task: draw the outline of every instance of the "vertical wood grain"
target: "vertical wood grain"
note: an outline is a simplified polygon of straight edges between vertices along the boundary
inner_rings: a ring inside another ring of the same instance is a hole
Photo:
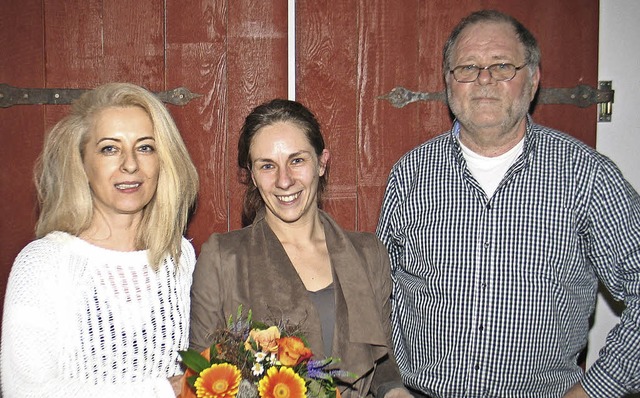
[[[0,158],[0,294],[3,298],[10,269],[16,256],[25,245],[34,238],[34,228],[36,217],[36,195],[33,183],[33,168],[37,155],[41,151],[44,131],[43,106],[16,106],[9,108],[0,108],[0,134],[3,146],[3,154]],[[0,83],[4,83],[17,87],[41,87],[44,83],[43,28],[42,24],[43,12],[41,0],[26,0],[21,2],[11,1],[0,1],[0,71]],[[0,319],[2,315],[3,299],[0,298]]]
[[[404,153],[423,142],[449,129],[452,121],[446,104],[438,102],[417,102],[398,110],[377,97],[397,86],[423,92],[439,92],[445,90],[442,69],[442,48],[452,28],[463,17],[480,8],[495,8],[513,15],[526,25],[537,37],[543,54],[542,87],[573,87],[579,84],[597,85],[598,1],[569,0],[559,4],[552,0],[542,0],[535,2],[507,2],[496,0],[427,1],[423,0],[396,2],[388,0],[361,1],[357,5],[329,4],[322,2],[300,1],[297,6],[298,74],[298,98],[312,107],[323,122],[330,149],[334,152],[330,182],[329,209],[343,226],[371,231],[375,229],[387,175],[391,167]],[[533,115],[536,122],[560,129],[591,145],[595,143],[596,114],[595,105],[584,109],[573,106],[538,105]],[[335,206],[336,197],[347,197],[349,205]],[[563,21],[567,14],[580,23],[570,25]],[[351,67],[355,59],[357,66],[354,76]],[[346,21],[356,25],[356,32]],[[357,47],[356,53],[349,49]]]
[[[239,228],[243,187],[237,182],[237,134],[248,111],[260,102],[287,95],[287,0],[136,0],[5,0],[0,4],[0,82],[20,87],[90,88],[109,81],[129,81],[157,91],[183,86],[203,96],[184,106],[169,106],[202,178],[198,207],[188,231],[197,250],[210,233]],[[598,0],[507,2],[499,0],[361,0],[355,1],[297,0],[296,19],[296,97],[318,115],[332,156],[326,209],[347,229],[374,231],[389,169],[406,151],[450,128],[451,121],[445,103],[419,101],[398,110],[379,97],[399,85],[414,91],[436,92],[444,90],[441,66],[441,49],[452,27],[466,14],[481,8],[497,8],[516,16],[538,37],[542,51],[542,87],[573,87],[579,84],[597,85]],[[31,106],[0,108],[0,126],[6,149],[0,173],[2,188],[0,254],[0,288],[4,289],[9,269],[17,252],[33,237],[36,201],[32,178],[33,164],[41,149],[44,132],[68,111],[68,106]],[[536,122],[566,131],[589,144],[595,144],[596,106],[583,109],[566,105],[538,105],[533,115]]]
[[[425,60],[420,57],[425,53],[430,54],[435,52],[436,41],[431,38],[423,44],[420,34],[425,28],[421,13],[421,1],[404,1],[405,7],[398,7],[391,2],[383,0],[370,1],[360,0],[360,9],[358,91],[359,110],[358,117],[358,204],[357,225],[360,230],[373,231],[377,223],[381,201],[390,167],[395,160],[428,137],[424,130],[425,125],[444,112],[445,108],[442,104],[424,104],[397,109],[377,97],[399,86],[411,87],[418,84],[424,69],[433,69],[434,57]],[[438,89],[438,84],[428,84],[429,89]]]
[[[230,6],[228,39],[229,43],[228,86],[228,117],[229,125],[226,162],[229,170],[228,178],[229,210],[229,229],[238,229],[241,225],[241,214],[245,187],[238,182],[237,147],[240,129],[245,118],[252,108],[268,100],[287,97],[287,0],[264,0],[234,0]]]
[[[328,190],[324,203],[326,208],[344,228],[356,229],[356,217],[357,155],[356,117],[359,104],[357,100],[357,44],[358,10],[356,2],[339,2],[324,0],[301,0],[296,3],[296,37],[297,45],[296,99],[310,108],[319,119],[327,146],[331,154]]]
[[[193,160],[197,167],[200,179],[200,187],[197,208],[188,230],[188,236],[193,239],[194,248],[198,249],[211,231],[225,231],[228,227],[226,144],[228,127],[227,112],[228,108],[227,53],[228,42],[227,35],[227,23],[228,5],[227,1],[195,1],[167,0],[167,82],[172,85],[184,86],[203,96],[182,107],[170,107]]]
[[[198,206],[190,225],[188,235],[192,238],[197,251],[211,233],[227,231],[241,227],[241,213],[244,188],[238,181],[237,146],[239,130],[247,114],[255,106],[274,97],[286,97],[287,83],[287,17],[286,0],[270,1],[243,0],[226,3],[209,1],[186,3],[179,1],[168,1],[167,41],[168,45],[167,80],[187,87],[204,96],[185,107],[171,107],[184,136],[201,179]],[[190,24],[178,23],[191,20]]]
[[[152,90],[162,89],[164,85],[164,11],[162,3],[152,0],[140,0],[133,3],[128,0],[67,0],[63,2],[54,0],[45,0],[46,32],[45,31],[47,61],[46,70],[48,87],[66,87],[91,88],[99,84],[114,81],[126,81],[144,86]]]
[[[133,3],[127,0],[44,0],[45,27],[46,77],[46,87],[85,88],[92,88],[104,83],[116,81],[136,83],[154,91],[164,89],[164,61],[163,8],[161,3],[153,0],[141,0]],[[46,106],[46,119],[48,128],[68,112],[68,106]]]

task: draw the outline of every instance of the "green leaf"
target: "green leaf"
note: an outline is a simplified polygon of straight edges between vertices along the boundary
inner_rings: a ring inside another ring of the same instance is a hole
[[[308,395],[314,397],[318,395],[321,390],[321,386],[319,382],[313,379],[307,383],[307,385]]]
[[[332,357],[327,357],[327,358],[315,361],[319,365],[315,367],[317,368],[324,367],[335,364],[339,362],[339,360],[337,360]]]
[[[210,364],[213,364],[218,362],[218,358],[219,354],[218,350],[216,346],[216,343],[213,343],[210,348]]]
[[[315,398],[328,398],[331,392],[326,389],[321,383],[316,380],[312,380],[307,383],[307,396]]]
[[[195,381],[198,379],[199,375],[195,375],[188,377],[187,380],[188,385],[195,389]]]
[[[227,328],[231,328],[233,325],[233,315],[230,315],[227,321]]]
[[[243,309],[242,305],[239,305],[237,312],[236,319],[236,321],[238,321],[242,319],[242,309]]]
[[[209,361],[204,358],[201,354],[191,348],[186,351],[178,351],[183,363],[190,369],[199,374],[201,372],[205,369],[210,367]]]
[[[265,323],[258,321],[251,323],[251,327],[252,329],[265,330],[270,326]]]

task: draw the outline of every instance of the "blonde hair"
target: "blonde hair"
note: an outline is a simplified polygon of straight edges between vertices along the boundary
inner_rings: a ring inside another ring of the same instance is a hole
[[[106,108],[117,107],[139,107],[147,113],[152,122],[160,168],[156,194],[145,208],[142,220],[138,229],[135,244],[138,249],[147,249],[150,263],[156,269],[167,255],[173,257],[177,264],[181,251],[181,241],[191,210],[195,203],[198,189],[198,174],[174,121],[166,108],[154,94],[141,87],[126,83],[108,83],[84,94],[73,104],[70,114],[55,125],[46,137],[43,151],[37,162],[35,176],[40,209],[39,217],[36,227],[36,236],[40,238],[53,231],[63,231],[77,236],[90,226],[94,213],[92,196],[83,164],[83,150],[97,114]]]

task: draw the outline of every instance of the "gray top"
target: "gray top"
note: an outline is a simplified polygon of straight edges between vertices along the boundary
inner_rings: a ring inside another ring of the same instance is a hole
[[[335,307],[334,286],[333,282],[326,287],[314,292],[309,290],[309,297],[313,303],[320,317],[324,352],[325,356],[328,357],[332,355],[333,336],[335,324]]]

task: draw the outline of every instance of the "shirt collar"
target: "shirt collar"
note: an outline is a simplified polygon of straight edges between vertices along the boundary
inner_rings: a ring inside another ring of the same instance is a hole
[[[531,115],[527,114],[526,119],[526,130],[524,139],[523,158],[527,158],[532,151],[537,141],[538,131],[533,128],[534,123]],[[459,160],[462,156],[462,151],[458,142],[461,126],[459,121],[455,118],[450,132],[450,136],[454,157]]]
[[[529,160],[535,149],[539,134],[540,134],[539,129],[534,128],[535,124],[530,114],[526,115],[526,130],[524,140],[523,152],[513,165],[504,178],[508,178],[514,173],[527,167]],[[467,177],[471,176],[470,172],[467,170],[466,163],[459,141],[459,135],[461,126],[459,120],[454,120],[449,136],[451,152],[454,162],[461,166],[463,171]]]

